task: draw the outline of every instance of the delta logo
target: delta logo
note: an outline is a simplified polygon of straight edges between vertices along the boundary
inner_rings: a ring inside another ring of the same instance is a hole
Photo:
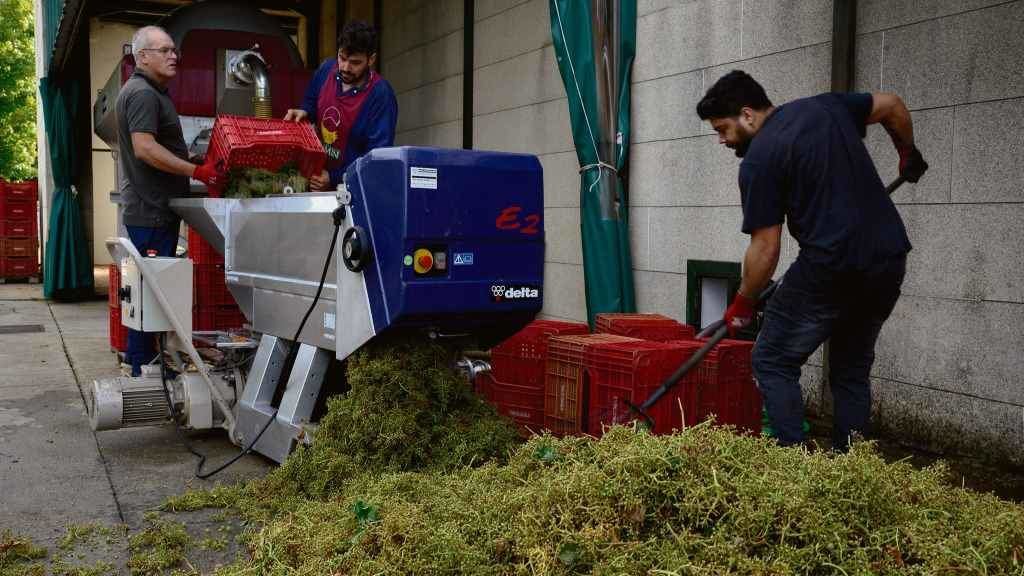
[[[517,286],[491,285],[491,291],[492,301],[499,302],[510,300],[518,300],[537,299],[541,296],[539,288],[528,286]]]

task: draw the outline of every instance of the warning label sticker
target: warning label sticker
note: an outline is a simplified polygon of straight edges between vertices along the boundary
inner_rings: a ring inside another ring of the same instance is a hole
[[[410,188],[429,189],[437,189],[438,185],[438,172],[437,168],[418,167],[410,167]]]

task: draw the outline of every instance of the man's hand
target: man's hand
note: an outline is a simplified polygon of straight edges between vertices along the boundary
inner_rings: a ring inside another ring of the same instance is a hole
[[[305,120],[308,118],[308,114],[305,110],[301,109],[288,109],[284,118],[285,121],[300,122]]]
[[[310,189],[313,191],[328,191],[330,184],[330,179],[329,174],[325,169],[318,175],[312,176],[309,180]]]
[[[902,147],[898,150],[899,156],[899,175],[909,182],[916,183],[927,170],[929,166],[922,156],[919,150],[912,144],[908,147]]]
[[[197,166],[193,172],[192,177],[206,184],[209,189],[217,189],[222,187],[227,184],[227,172],[221,167],[214,165],[211,161],[204,164]]]
[[[738,331],[748,327],[753,321],[755,310],[756,300],[745,296],[738,290],[733,301],[726,311],[723,319],[728,331],[729,337],[734,337]]]

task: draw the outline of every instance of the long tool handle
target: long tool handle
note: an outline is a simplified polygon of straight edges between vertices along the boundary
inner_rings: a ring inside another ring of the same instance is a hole
[[[653,393],[638,407],[643,414],[650,408],[697,364],[717,345],[727,336],[728,330],[723,320],[718,320],[707,328],[714,329],[713,334],[709,340],[667,378],[659,388]],[[708,331],[706,329],[702,334]]]
[[[891,196],[901,185],[907,181],[904,176],[899,176],[889,184],[886,188],[886,193]]]

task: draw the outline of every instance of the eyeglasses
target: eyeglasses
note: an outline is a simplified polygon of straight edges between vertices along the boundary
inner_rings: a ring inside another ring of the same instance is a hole
[[[181,54],[175,47],[163,47],[159,48],[144,48],[139,51],[150,51],[159,52],[163,56],[167,57],[169,54],[173,53],[175,56],[180,58]]]

